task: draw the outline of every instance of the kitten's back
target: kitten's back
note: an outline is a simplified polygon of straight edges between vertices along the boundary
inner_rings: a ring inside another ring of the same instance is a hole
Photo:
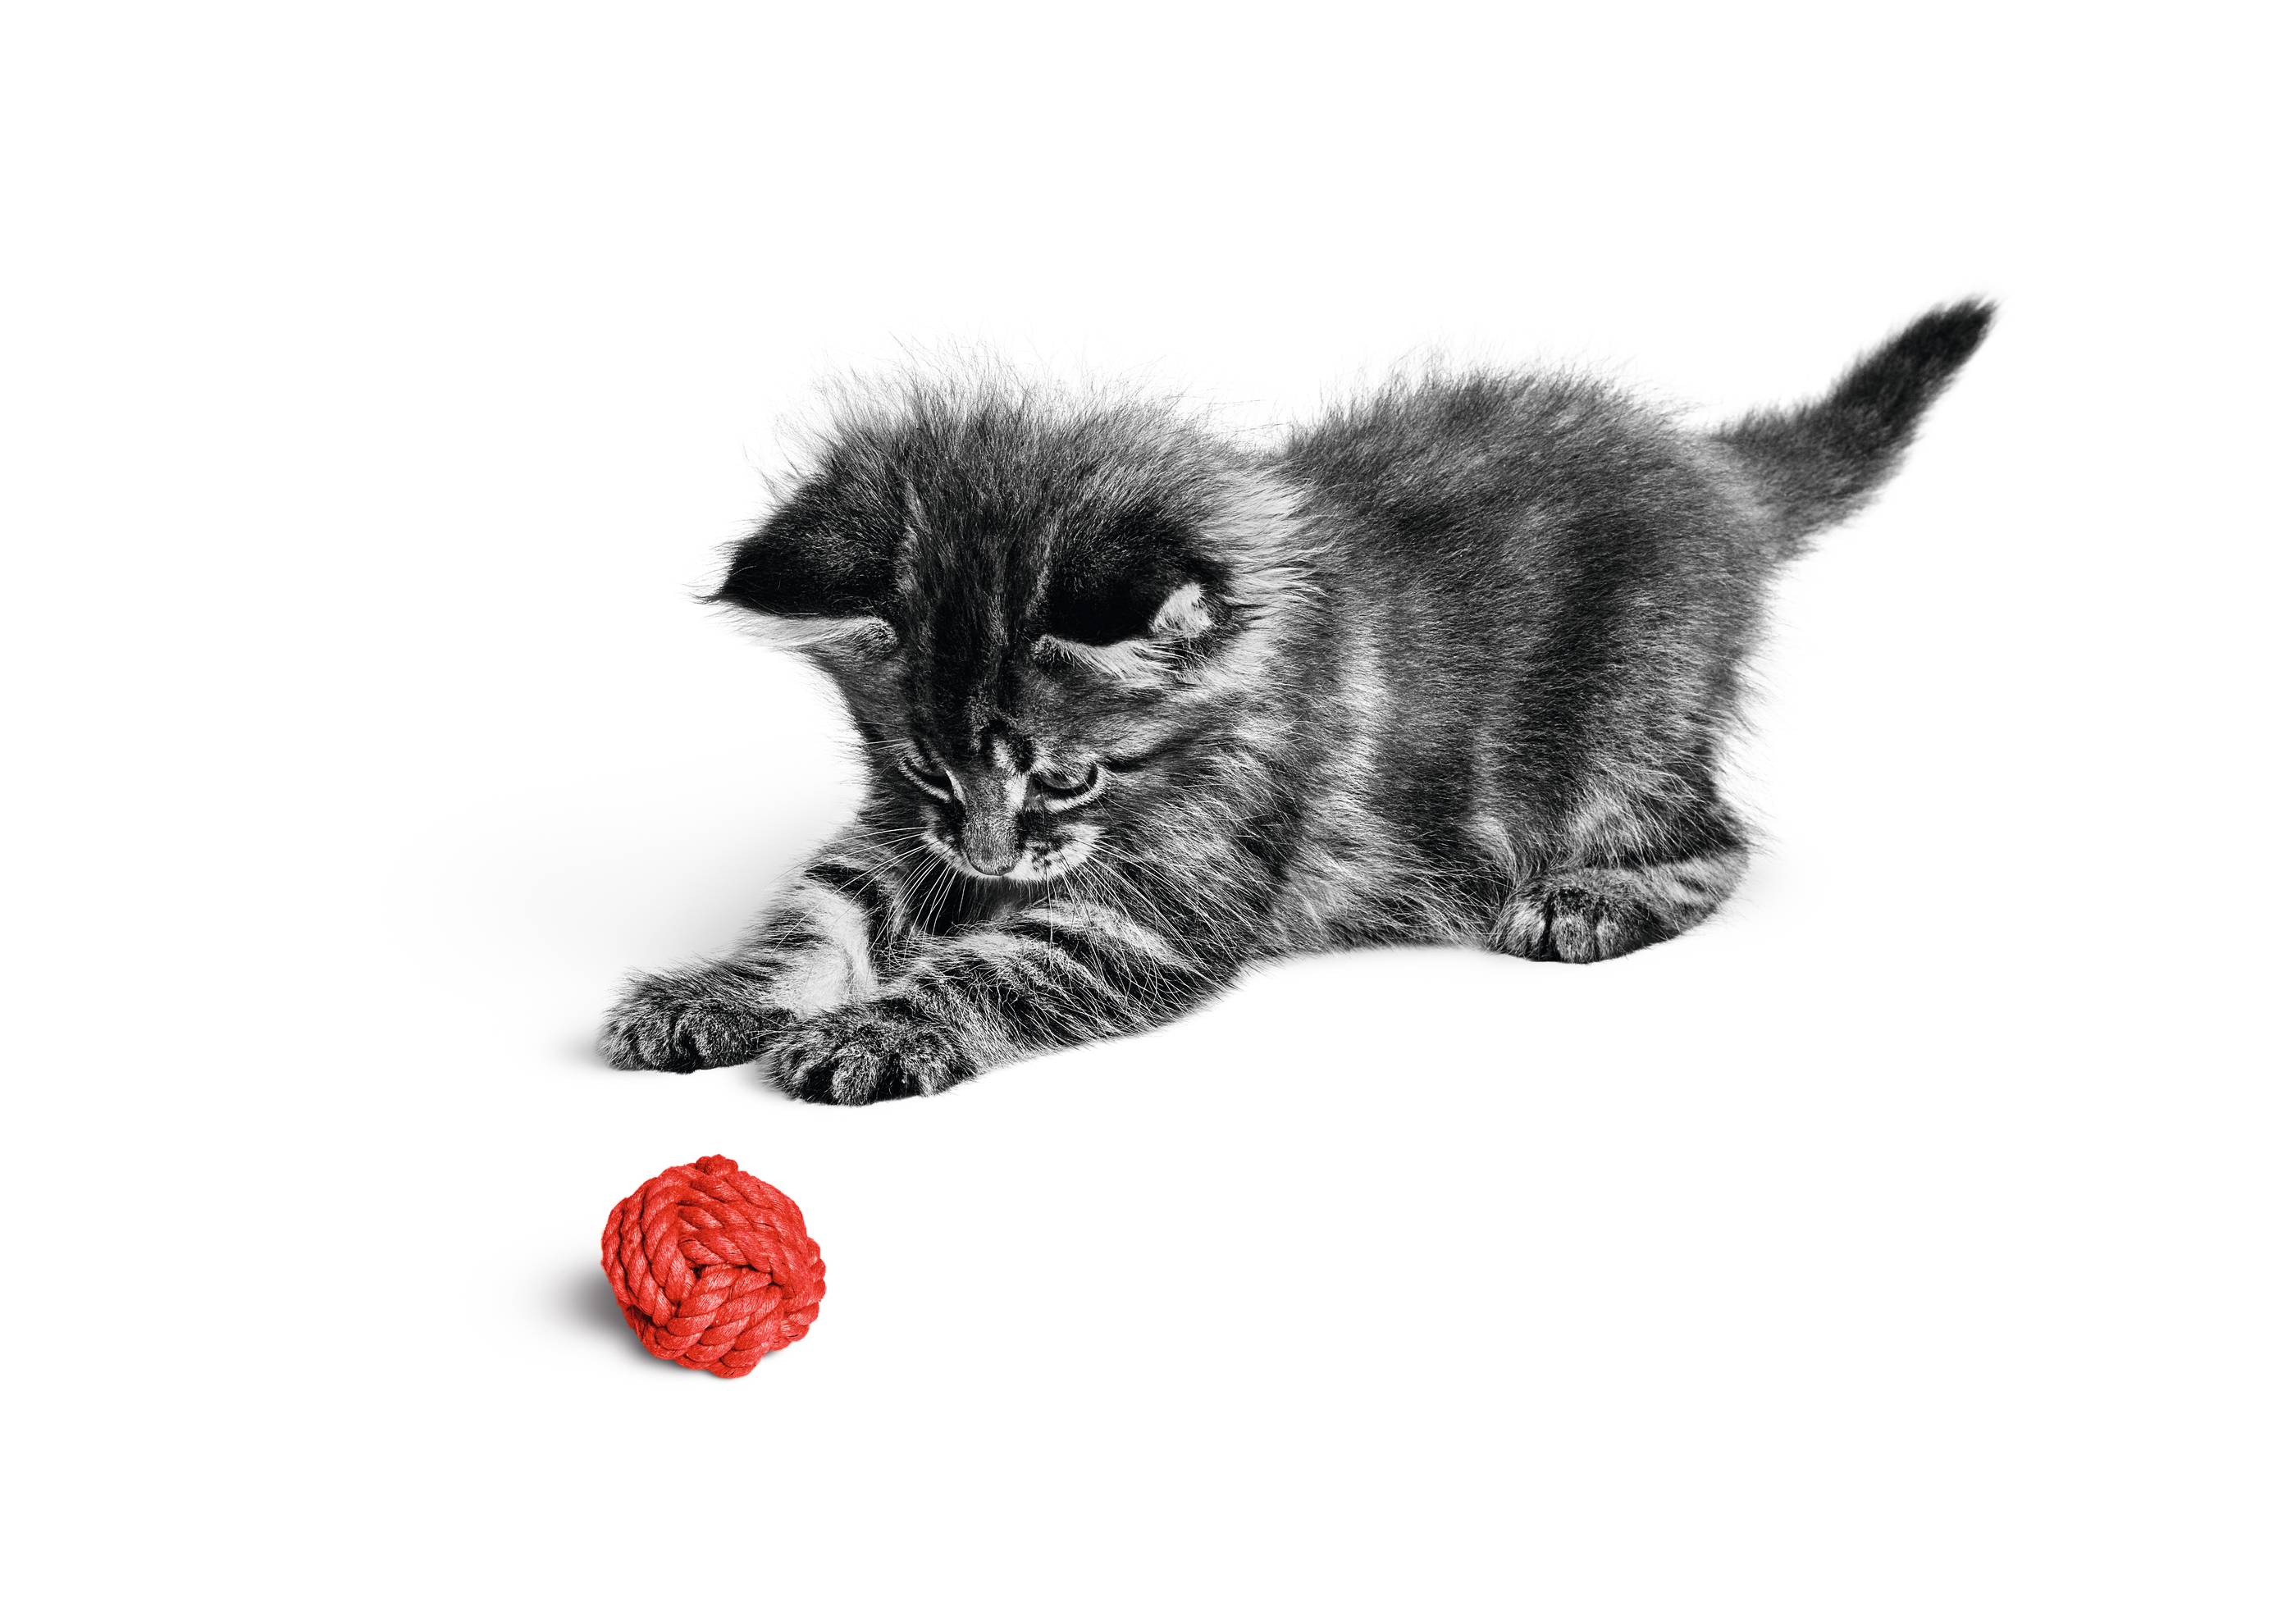
[[[1348,800],[1431,869],[1456,861],[1463,830],[1507,831],[1503,843],[1538,863],[1592,843],[1616,848],[1660,828],[1699,849],[1737,842],[1714,784],[1772,573],[1818,529],[1846,517],[1885,481],[1931,405],[1983,336],[1991,309],[1976,300],[1926,315],[1851,368],[1830,393],[1804,406],[1753,414],[1718,433],[1702,433],[1603,382],[1566,373],[1479,372],[1427,377],[1382,388],[1293,434],[1276,455],[1275,471],[1308,495],[1308,511],[1329,543],[1322,554],[1330,641],[1315,682],[1355,695],[1342,711],[1315,710],[1349,758],[1367,764]]]

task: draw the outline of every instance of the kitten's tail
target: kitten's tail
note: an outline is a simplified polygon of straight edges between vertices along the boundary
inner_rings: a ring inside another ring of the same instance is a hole
[[[1921,418],[1986,335],[1995,310],[1989,300],[1972,299],[1929,312],[1852,365],[1825,397],[1800,406],[1759,411],[1721,431],[1714,437],[1744,465],[1782,531],[1781,557],[1792,557],[1806,550],[1810,537],[1848,518],[1885,483],[1912,440]]]

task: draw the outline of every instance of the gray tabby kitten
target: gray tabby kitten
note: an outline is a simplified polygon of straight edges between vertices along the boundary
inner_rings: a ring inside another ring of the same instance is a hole
[[[839,423],[812,472],[734,554],[715,600],[750,613],[835,680],[867,751],[869,786],[861,812],[726,957],[633,980],[606,1021],[600,1050],[618,1068],[685,1071],[762,1058],[767,1078],[801,1099],[853,1104],[936,1091],[1021,1055],[1147,1029],[1209,1000],[1254,959],[1384,942],[1473,944],[1529,959],[1587,964],[1667,939],[1713,913],[1745,872],[1746,834],[1715,783],[1767,586],[1777,568],[1874,493],[1990,322],[1991,307],[1974,300],[1930,313],[1854,366],[1824,398],[1700,434],[1581,378],[1475,373],[1386,389],[1255,453],[1165,409],[925,385]]]

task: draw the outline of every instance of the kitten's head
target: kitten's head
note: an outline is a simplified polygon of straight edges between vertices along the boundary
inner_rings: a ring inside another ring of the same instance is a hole
[[[1265,652],[1284,603],[1303,589],[1304,545],[1288,492],[1226,447],[1175,414],[1141,405],[1049,403],[1019,392],[914,389],[891,406],[849,415],[830,436],[816,465],[755,534],[738,545],[716,600],[746,611],[835,677],[867,744],[881,792],[913,808],[922,838],[952,866],[976,878],[1046,881],[1079,865],[1113,832],[1152,816],[1155,803],[1186,778],[1191,751]]]

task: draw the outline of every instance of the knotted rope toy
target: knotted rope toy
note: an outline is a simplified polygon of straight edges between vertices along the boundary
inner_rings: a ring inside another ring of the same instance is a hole
[[[800,1209],[782,1192],[741,1169],[731,1157],[708,1156],[652,1177],[612,1210],[602,1236],[602,1264],[627,1324],[654,1356],[729,1379],[748,1374],[765,1356],[803,1338],[816,1316],[824,1288],[821,1251],[807,1234]]]

